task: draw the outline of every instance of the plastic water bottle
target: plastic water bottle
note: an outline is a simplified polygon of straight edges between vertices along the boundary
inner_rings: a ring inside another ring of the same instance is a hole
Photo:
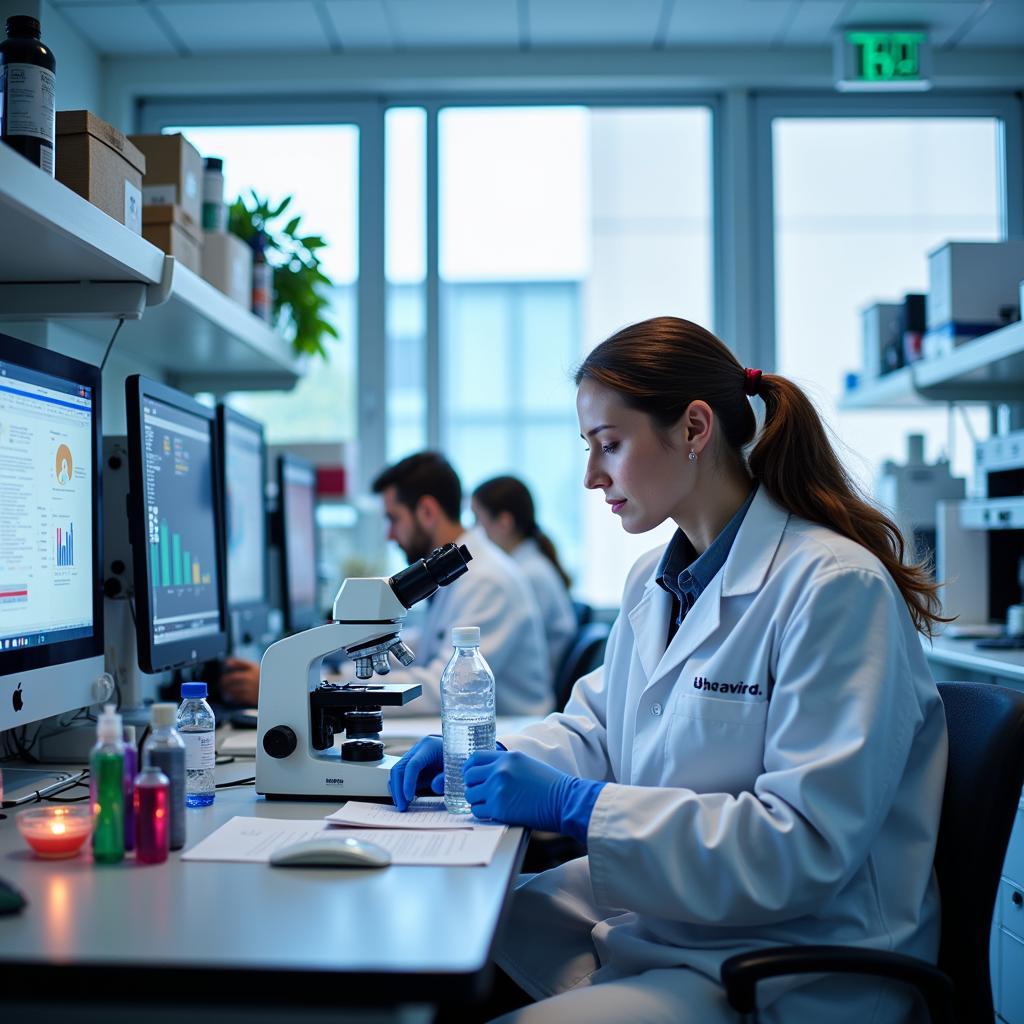
[[[157,703],[152,706],[151,713],[152,730],[143,745],[142,754],[143,767],[157,767],[169,780],[169,843],[171,851],[183,848],[186,838],[185,805],[186,795],[185,766],[185,743],[175,727],[177,708],[173,703]]]
[[[182,685],[182,701],[177,711],[176,726],[185,743],[186,806],[199,807],[211,805],[215,794],[215,715],[206,700],[207,686],[205,682],[191,682]]]
[[[453,627],[452,640],[455,649],[441,677],[442,727],[445,779],[444,801],[447,808],[452,813],[470,813],[471,809],[464,796],[463,765],[474,751],[495,749],[495,680],[491,670],[480,651],[480,628],[474,627]]]

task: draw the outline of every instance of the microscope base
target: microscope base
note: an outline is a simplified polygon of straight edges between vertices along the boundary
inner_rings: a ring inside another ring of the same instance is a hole
[[[388,754],[380,761],[369,763],[343,761],[339,758],[309,758],[301,765],[286,764],[284,760],[275,765],[272,758],[257,750],[256,792],[268,798],[283,799],[346,800],[352,798],[390,798],[388,783],[391,769],[399,759]]]

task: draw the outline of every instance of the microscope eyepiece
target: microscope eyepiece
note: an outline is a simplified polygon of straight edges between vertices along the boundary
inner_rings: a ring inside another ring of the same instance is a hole
[[[446,586],[467,571],[467,563],[473,558],[466,546],[450,543],[434,550],[427,558],[419,560],[391,578],[389,584],[403,606],[408,608],[433,594],[439,587]]]

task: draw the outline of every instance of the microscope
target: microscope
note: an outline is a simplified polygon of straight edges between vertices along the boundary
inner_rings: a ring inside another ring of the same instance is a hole
[[[414,662],[414,654],[399,636],[407,610],[466,572],[472,556],[464,545],[447,544],[390,578],[347,578],[337,593],[330,622],[283,639],[270,646],[262,658],[257,730],[256,792],[270,798],[312,798],[387,797],[389,772],[398,759],[385,753],[380,737],[384,707],[405,705],[422,693],[419,684],[388,685],[374,681],[374,674],[385,676],[390,670],[390,655],[406,666]],[[330,684],[321,679],[323,658],[341,652],[356,662],[356,682]],[[334,738],[343,732],[349,737],[337,747]]]

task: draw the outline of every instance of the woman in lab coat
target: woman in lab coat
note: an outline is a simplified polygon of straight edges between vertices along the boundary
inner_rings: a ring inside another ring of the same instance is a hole
[[[664,317],[627,327],[593,350],[577,371],[579,425],[589,453],[584,486],[600,490],[628,533],[644,533],[670,517],[679,529],[667,549],[642,556],[629,575],[603,667],[578,681],[565,711],[502,741],[507,750],[474,754],[465,766],[466,795],[477,816],[575,835],[589,855],[520,882],[497,959],[509,976],[536,1002],[513,1013],[509,1021],[735,1023],[718,980],[721,962],[737,952],[783,944],[835,943],[898,951],[935,961],[939,936],[939,897],[932,867],[946,767],[946,721],[918,639],[938,620],[936,589],[921,566],[903,564],[903,543],[893,523],[857,495],[805,394],[786,378],[743,368],[723,343],[695,323]],[[911,1019],[908,995],[873,978],[796,977],[758,987],[762,1022],[901,1022]],[[441,785],[440,740],[427,738],[393,771],[392,794],[403,807],[421,781]],[[755,421],[750,396],[764,401],[765,427],[754,445]]]
[[[553,676],[557,671],[576,632],[577,620],[568,589],[570,581],[560,563],[553,543],[537,524],[533,497],[525,483],[513,476],[499,476],[485,481],[473,491],[471,505],[476,519],[490,541],[499,546],[514,559],[522,570],[537,601],[544,625]]]

